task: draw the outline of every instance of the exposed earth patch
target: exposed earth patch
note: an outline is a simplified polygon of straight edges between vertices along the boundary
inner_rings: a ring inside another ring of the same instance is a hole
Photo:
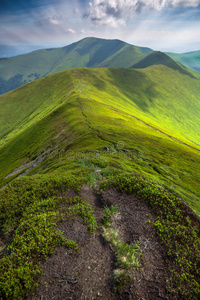
[[[54,254],[43,263],[42,267],[44,271],[40,279],[41,283],[38,288],[35,289],[34,294],[29,296],[29,300],[41,299],[45,300],[56,299],[80,299],[84,300],[95,299],[131,299],[136,300],[149,299],[153,300],[162,299],[179,299],[169,295],[166,289],[166,281],[168,277],[167,258],[165,249],[159,242],[153,226],[151,222],[155,220],[155,217],[145,203],[133,196],[120,193],[113,189],[108,190],[99,195],[96,190],[86,185],[83,185],[80,196],[92,205],[98,225],[98,229],[92,234],[90,234],[80,218],[73,220],[64,221],[59,225],[59,229],[64,232],[64,236],[69,240],[73,240],[78,243],[81,251],[79,256],[71,250],[61,247],[57,248]],[[136,241],[140,242],[140,247],[142,255],[140,259],[140,268],[131,273],[130,279],[119,289],[114,278],[114,271],[116,268],[116,259],[113,247],[102,237],[102,222],[105,205],[110,206],[115,204],[118,208],[118,213],[113,215],[111,222],[111,226],[117,230],[124,243],[130,244]]]

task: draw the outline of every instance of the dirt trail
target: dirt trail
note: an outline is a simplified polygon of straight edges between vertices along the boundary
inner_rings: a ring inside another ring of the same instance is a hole
[[[158,239],[155,235],[155,232],[152,224],[147,221],[153,221],[155,218],[145,203],[131,195],[121,194],[114,189],[102,193],[102,197],[106,204],[111,205],[117,205],[120,213],[112,221],[112,227],[117,229],[123,241],[129,244],[135,241],[139,241],[141,245],[140,247],[142,252],[141,268],[133,274],[131,281],[121,292],[121,299],[146,299],[144,300],[170,299],[166,290],[166,283],[168,272],[167,273],[166,255],[164,247],[159,243]]]
[[[87,227],[82,223],[81,219],[76,219],[76,221],[65,221],[60,224],[59,229],[65,232],[65,236],[67,239],[77,241],[81,249],[81,254],[78,256],[70,251],[63,247],[57,249],[55,254],[50,257],[43,265],[44,271],[42,278],[43,283],[36,291],[36,295],[28,299],[58,300],[62,299],[65,300],[74,299],[81,300],[104,299],[115,299],[112,293],[113,277],[113,254],[108,244],[104,242],[101,233],[100,223],[103,216],[103,209],[97,201],[96,195],[94,194],[93,189],[85,185],[84,185],[81,192],[81,197],[87,200],[93,207],[95,212],[95,216],[99,226],[99,228],[92,236],[88,231]]]
[[[146,204],[137,199],[132,195],[121,194],[113,189],[102,193],[101,197],[97,196],[97,192],[87,185],[83,185],[81,193],[81,197],[93,206],[95,215],[99,228],[92,236],[88,231],[87,227],[83,224],[81,219],[62,222],[59,227],[64,232],[66,239],[77,241],[81,249],[80,257],[63,247],[58,248],[55,253],[43,264],[44,273],[41,277],[42,283],[35,291],[35,295],[28,298],[30,300],[40,299],[45,300],[67,300],[71,299],[84,300],[100,299],[105,300],[119,299],[124,300],[128,299],[139,300],[176,299],[168,296],[165,288],[167,276],[167,266],[165,250],[159,243],[154,231],[153,225],[146,222],[149,220],[153,221],[154,217]],[[125,243],[131,243],[137,240],[141,243],[141,250],[143,254],[141,261],[141,268],[132,275],[132,279],[125,285],[121,291],[117,293],[113,276],[113,272],[115,268],[115,256],[112,247],[102,237],[102,233],[101,224],[104,212],[103,205],[109,205],[113,204],[118,206],[119,212],[116,217],[112,219],[112,226],[117,229],[121,237]]]

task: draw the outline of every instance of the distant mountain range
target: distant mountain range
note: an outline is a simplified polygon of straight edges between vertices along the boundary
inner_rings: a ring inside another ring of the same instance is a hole
[[[199,72],[200,72],[200,49],[199,51],[195,51],[181,54],[171,53],[167,53],[167,55],[176,60],[182,64],[183,64]]]
[[[163,64],[178,70],[183,73],[192,74],[192,76],[199,76],[193,73],[192,71],[176,62],[172,58],[161,52],[153,51],[152,49],[134,46],[118,40],[109,40],[93,38],[86,38],[82,40],[65,47],[34,51],[30,53],[10,58],[4,58],[0,59],[0,94],[5,93],[34,80],[63,70],[80,67],[96,68],[109,67],[132,68],[141,68],[155,64]]]

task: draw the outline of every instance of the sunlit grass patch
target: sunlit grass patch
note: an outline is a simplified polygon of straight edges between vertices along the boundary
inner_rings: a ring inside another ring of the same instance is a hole
[[[118,231],[112,227],[111,220],[114,215],[118,213],[118,207],[113,205],[109,207],[107,205],[104,210],[103,225],[102,230],[103,228],[103,236],[107,242],[109,242],[113,247],[116,258],[116,264],[114,272],[114,277],[119,288],[128,280],[131,278],[131,274],[140,267],[139,259],[142,254],[140,250],[140,244],[137,242],[130,244],[130,245],[123,242],[119,235]]]
[[[138,269],[140,266],[139,262],[139,258],[141,255],[139,244],[140,243],[133,243],[131,244],[132,245],[124,244],[119,235],[117,230],[111,227],[104,227],[103,230],[103,235],[106,240],[111,243],[115,250],[115,252],[117,260],[117,266],[118,268],[127,269],[134,268]]]

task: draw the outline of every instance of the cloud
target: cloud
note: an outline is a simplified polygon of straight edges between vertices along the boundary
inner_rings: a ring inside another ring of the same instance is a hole
[[[80,30],[80,33],[85,35],[86,37],[89,36],[94,35],[97,33],[95,31],[91,30],[85,30],[84,28]]]
[[[168,0],[170,1],[165,1],[167,5],[168,3],[169,7],[171,5],[173,7],[198,7],[199,4],[200,6],[200,0]]]
[[[80,13],[79,9],[77,8],[76,7],[73,11],[75,15],[79,15]]]
[[[99,25],[108,25],[112,27],[116,27],[119,25],[125,25],[126,23],[127,16],[131,17],[134,14],[140,13],[145,10],[154,10],[158,11],[166,7],[180,8],[191,7],[198,7],[200,4],[200,0],[93,0],[89,3],[89,7],[87,11],[84,15],[84,17],[89,18],[94,24]]]
[[[49,17],[49,16],[36,22],[36,26],[37,25],[40,27],[48,27],[50,25],[56,25],[54,26],[62,25],[63,23],[63,17],[60,15],[56,15]]]
[[[62,23],[62,16],[58,16],[54,15],[53,17],[49,18],[49,22],[54,25],[58,25]]]
[[[66,29],[67,34],[68,33],[75,34],[76,32],[76,31],[70,28]]]

